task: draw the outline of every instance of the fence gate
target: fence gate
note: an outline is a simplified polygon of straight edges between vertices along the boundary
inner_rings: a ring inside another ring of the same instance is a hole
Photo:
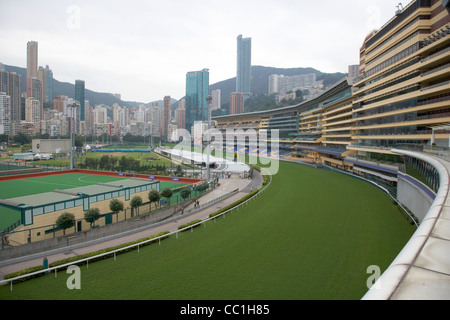
[[[105,215],[105,225],[113,224],[112,223],[112,213],[109,213]]]

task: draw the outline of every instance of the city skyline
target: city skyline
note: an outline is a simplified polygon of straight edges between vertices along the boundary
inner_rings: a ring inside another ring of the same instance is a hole
[[[187,2],[174,0],[164,3],[152,1],[135,1],[131,4],[120,1],[97,2],[77,1],[43,1],[37,2],[4,0],[0,5],[0,18],[2,22],[0,29],[1,56],[0,61],[7,65],[26,66],[25,46],[28,41],[39,42],[39,65],[51,65],[55,79],[65,82],[74,83],[76,79],[84,79],[91,91],[120,93],[125,101],[148,102],[158,100],[167,95],[179,99],[184,96],[184,84],[186,71],[210,68],[211,84],[235,77],[236,63],[236,36],[241,33],[252,37],[252,55],[253,65],[271,66],[281,68],[312,67],[324,72],[347,72],[348,65],[357,63],[359,49],[366,35],[373,29],[378,29],[393,16],[398,2],[390,0],[348,1],[345,6],[336,2],[306,3],[283,1],[250,1],[235,3],[212,1]]]

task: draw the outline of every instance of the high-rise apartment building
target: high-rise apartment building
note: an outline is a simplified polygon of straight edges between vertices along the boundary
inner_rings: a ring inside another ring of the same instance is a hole
[[[168,128],[170,128],[168,126],[171,121],[172,110],[171,97],[169,96],[165,96],[163,100],[163,107],[161,115],[160,130],[160,135],[162,140],[167,140],[169,136]]]
[[[11,100],[10,96],[3,92],[0,92],[0,134],[10,134],[11,122]]]
[[[212,101],[211,106],[211,110],[216,110],[221,108],[221,91],[220,89],[216,89],[211,92]]]
[[[27,44],[27,78],[37,78],[38,76],[38,42],[33,41],[29,41]]]
[[[152,105],[150,108],[151,121],[152,125],[151,130],[151,134],[156,137],[160,136],[160,114],[161,112],[159,107],[156,103],[156,105]]]
[[[45,69],[46,74],[46,78],[45,80],[46,84],[45,86],[46,90],[44,95],[45,97],[45,102],[51,102],[53,98],[53,73],[49,66],[47,65]]]
[[[186,129],[189,131],[196,121],[208,121],[208,103],[205,99],[208,97],[209,83],[209,69],[205,69],[198,71],[188,72],[186,76]]]
[[[31,98],[40,102],[40,107],[38,111],[34,109],[35,101],[33,103],[33,112],[34,118],[41,118],[43,114],[43,81],[39,80],[38,65],[38,43],[34,41],[29,41],[27,44],[27,76],[26,83],[27,93],[26,97]],[[33,121],[34,125],[37,126],[34,130],[35,134],[36,133],[40,132],[40,122]],[[35,116],[35,112],[40,112],[39,116]],[[25,112],[27,112],[27,101],[25,107]]]
[[[68,97],[66,96],[58,96],[53,99],[53,109],[58,111],[59,113],[66,114],[66,109]]]
[[[357,65],[350,65],[348,68],[348,77],[351,78],[355,78],[359,76],[359,67],[361,66]]]
[[[244,97],[248,98],[251,92],[251,38],[244,38],[240,34],[237,39],[237,65],[236,88],[236,92],[244,93]]]
[[[81,80],[76,80],[75,83],[75,100],[79,102],[80,104],[80,120],[85,122],[86,118],[85,101],[85,82]]]
[[[279,81],[280,75],[274,74],[269,76],[269,85],[268,94],[270,95],[281,92],[280,91],[279,86]]]
[[[32,97],[28,97],[26,100],[25,109],[25,122],[32,123],[34,128],[33,129],[33,134],[37,134],[40,133],[41,111],[41,103],[39,100]]]
[[[94,112],[94,123],[97,124],[106,124],[107,122],[107,109],[105,106],[99,105],[95,107]]]
[[[42,90],[41,94],[41,98],[43,103],[47,102],[46,97],[46,69],[41,66],[39,66],[38,71],[38,79],[41,83],[41,90]]]
[[[239,92],[234,92],[230,94],[230,97],[229,114],[232,115],[244,113],[244,94]]]
[[[3,69],[0,69],[0,92],[4,92],[6,95],[10,96],[11,102],[11,122],[17,122],[22,120],[21,103],[21,99],[22,89],[21,87],[22,83],[22,79],[21,75],[17,74],[14,72],[7,72]]]
[[[175,113],[176,114],[177,128],[180,129],[185,129],[186,127],[186,115],[185,104],[185,100],[183,97],[178,103],[178,107]]]
[[[276,93],[283,95],[290,91],[294,91],[299,89],[310,88],[318,84],[316,80],[316,74],[312,73],[311,74],[307,74],[291,76],[278,75],[276,74],[269,76],[269,95]]]
[[[70,130],[75,134],[80,134],[80,106],[79,101],[77,101],[71,98],[69,98],[67,102],[66,115],[67,113],[68,118],[70,118],[70,122],[71,126]]]

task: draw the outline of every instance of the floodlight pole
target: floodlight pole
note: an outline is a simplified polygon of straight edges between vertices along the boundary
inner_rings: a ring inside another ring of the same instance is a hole
[[[70,117],[69,120],[69,129],[70,147],[70,170],[73,170],[74,168],[74,157],[73,152],[74,154],[74,149],[73,128],[73,123],[74,121],[73,117]]]

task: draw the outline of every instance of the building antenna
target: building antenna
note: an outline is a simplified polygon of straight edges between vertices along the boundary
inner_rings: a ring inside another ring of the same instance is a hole
[[[397,16],[401,14],[404,8],[403,7],[402,3],[399,3],[396,7],[397,9],[396,14]]]

